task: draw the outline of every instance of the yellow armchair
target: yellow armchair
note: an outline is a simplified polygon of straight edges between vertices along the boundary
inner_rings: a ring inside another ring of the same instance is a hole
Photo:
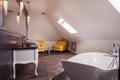
[[[38,52],[44,52],[45,50],[45,45],[44,41],[39,41],[37,42]]]
[[[53,49],[54,47],[54,51],[65,51],[66,50],[67,42],[65,41],[58,41],[54,44]]]

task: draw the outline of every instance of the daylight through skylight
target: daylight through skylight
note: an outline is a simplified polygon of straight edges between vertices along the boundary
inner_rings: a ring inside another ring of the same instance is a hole
[[[63,26],[69,33],[74,34],[78,32],[74,29],[74,28],[61,18],[60,18],[58,22],[61,26],[62,24],[62,28]]]
[[[108,0],[114,7],[120,14],[120,0]]]

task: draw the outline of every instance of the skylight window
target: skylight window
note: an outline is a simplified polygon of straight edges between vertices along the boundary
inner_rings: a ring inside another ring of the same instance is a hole
[[[61,26],[62,24],[62,27],[66,29],[69,33],[74,34],[78,32],[74,29],[74,28],[61,18],[60,18],[58,22]]]
[[[108,0],[114,7],[120,14],[120,0]]]

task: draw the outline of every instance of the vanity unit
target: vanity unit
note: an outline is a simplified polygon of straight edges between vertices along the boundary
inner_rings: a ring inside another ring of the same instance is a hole
[[[12,48],[17,47],[17,44],[22,43],[21,37],[23,36],[16,33],[10,32],[4,29],[0,29],[0,80],[10,80],[11,79],[13,74],[12,67],[13,59],[12,54],[13,56]]]
[[[37,47],[30,47],[26,48],[13,48],[13,77],[15,80],[16,76],[16,72],[15,65],[19,63],[20,64],[34,63],[35,65],[35,75],[37,76],[38,75],[37,71],[38,63],[38,52]]]

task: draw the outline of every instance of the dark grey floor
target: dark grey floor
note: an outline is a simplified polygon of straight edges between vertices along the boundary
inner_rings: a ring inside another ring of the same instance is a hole
[[[39,60],[38,71],[38,75],[36,78],[34,75],[34,69],[35,65],[33,63],[22,65],[24,64],[17,64],[16,66],[17,76],[16,80],[52,80],[53,76],[54,77],[63,71],[63,66],[62,68],[61,60],[67,59],[75,55],[69,52],[51,52],[50,56],[46,51],[45,53],[39,53]]]

